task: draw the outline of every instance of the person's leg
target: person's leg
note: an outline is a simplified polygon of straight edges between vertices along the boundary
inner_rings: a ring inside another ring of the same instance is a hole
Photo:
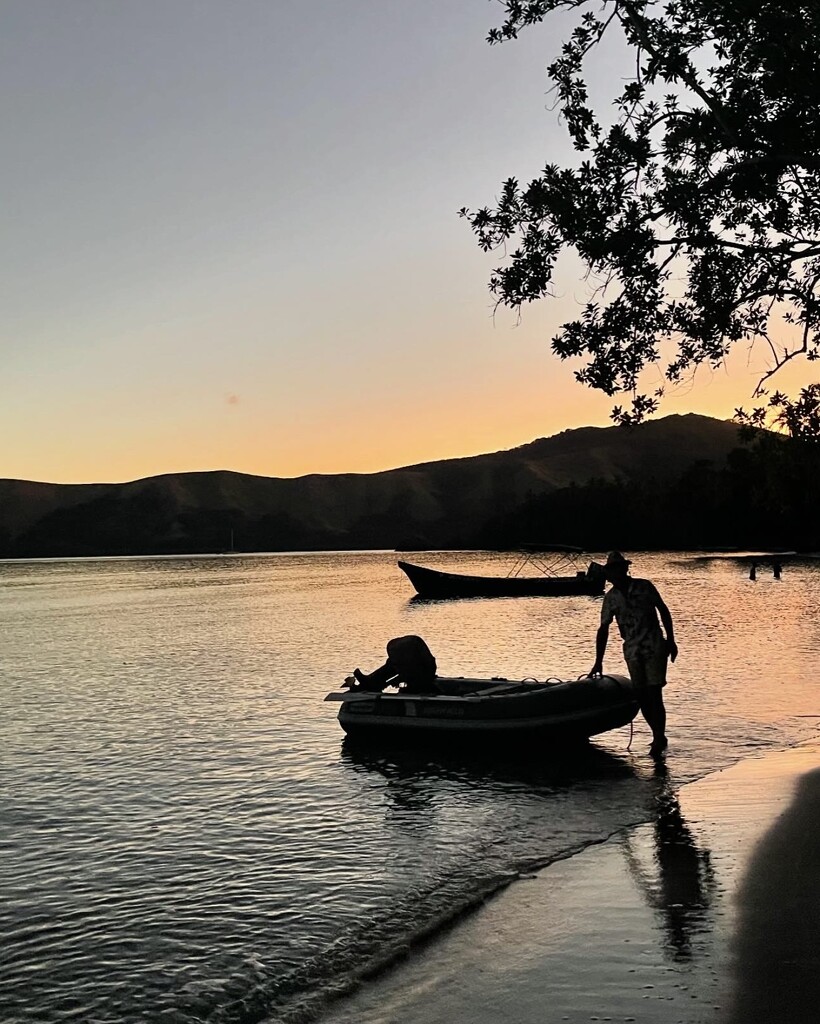
[[[642,708],[642,712],[653,733],[653,741],[650,749],[650,753],[661,753],[668,745],[666,734],[666,711],[663,696],[663,688],[666,684],[666,675],[668,655],[664,649],[646,658],[646,679],[647,685],[644,701],[646,708]]]
[[[397,676],[397,672],[395,667],[388,658],[385,664],[376,669],[370,674],[363,673],[359,668],[354,669],[353,674],[364,690],[380,691],[387,685],[391,679]]]
[[[629,673],[635,689],[641,713],[652,731],[653,739],[650,749],[651,753],[658,753],[667,747],[666,730],[666,711],[663,699],[662,687],[665,681],[666,655],[654,658],[640,657],[630,658],[627,662]]]
[[[644,687],[639,696],[640,708],[643,716],[653,733],[653,739],[650,749],[651,753],[659,753],[666,748],[668,742],[665,734],[666,730],[666,712],[662,688],[656,685]]]

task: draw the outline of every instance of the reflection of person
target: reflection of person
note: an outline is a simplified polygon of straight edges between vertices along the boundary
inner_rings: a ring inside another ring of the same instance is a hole
[[[756,581],[756,573],[757,563],[753,561],[751,564],[749,574],[749,579],[752,581]]]
[[[774,579],[779,580],[781,579],[782,568],[782,564],[776,560],[772,562],[773,571],[773,575]]]
[[[655,824],[655,853],[660,875],[659,906],[670,942],[678,958],[685,959],[690,958],[693,934],[703,927],[704,912],[709,900],[708,881],[712,878],[708,851],[699,851],[692,834],[682,815],[680,806],[675,795],[667,790],[659,796]]]
[[[368,675],[358,668],[354,670],[351,682],[345,682],[353,688],[371,691],[379,691],[389,684],[397,685],[402,682],[408,692],[427,692],[435,689],[436,661],[425,641],[420,637],[411,635],[391,639],[387,644],[387,661]]]
[[[655,586],[648,580],[633,578],[629,575],[630,562],[620,552],[612,551],[607,558],[603,573],[612,585],[604,598],[601,615],[601,623],[596,636],[596,660],[590,675],[600,675],[612,620],[616,619],[623,642],[623,652],[632,681],[636,688],[641,711],[654,734],[650,753],[659,755],[666,747],[666,711],[661,690],[666,684],[667,658],[676,659],[678,652],[671,615]],[[658,614],[666,632],[665,639],[660,627]]]
[[[699,933],[703,935],[707,926],[707,911],[714,892],[715,882],[709,849],[699,849],[690,827],[684,819],[678,799],[665,777],[665,767],[661,762],[655,799],[654,832],[654,852],[657,871],[654,877],[643,869],[628,842],[625,849],[631,873],[642,889],[648,903],[659,915],[675,958],[682,961],[691,959],[693,942]]]

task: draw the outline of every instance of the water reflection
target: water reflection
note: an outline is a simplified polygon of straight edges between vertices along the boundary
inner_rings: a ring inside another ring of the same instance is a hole
[[[670,952],[677,961],[687,961],[692,958],[694,939],[704,936],[709,927],[708,914],[716,886],[709,849],[700,848],[684,817],[664,764],[658,764],[652,785],[654,810],[652,825],[654,872],[646,872],[627,837],[625,846],[630,872],[641,890],[649,906],[655,910],[661,920]]]
[[[354,742],[347,736],[342,745],[342,763],[355,770],[377,771],[390,781],[398,782],[403,780],[414,784],[421,780],[432,782],[441,780],[458,781],[505,789],[514,786],[554,789],[585,779],[624,779],[635,775],[635,768],[630,760],[590,744],[560,751],[560,756],[551,757],[542,750],[532,749],[517,752],[509,750],[484,751],[463,747],[429,750]]]
[[[453,891],[446,899],[462,909],[517,876],[540,868],[566,852],[566,843],[600,842],[626,822],[646,820],[646,786],[627,760],[591,746],[558,759],[534,751],[518,754],[472,750],[376,749],[345,741],[339,767],[357,777],[354,788],[367,793],[368,804],[379,813],[394,861],[416,860],[422,851],[429,872],[437,873]],[[444,893],[439,886],[438,900]]]
[[[734,998],[729,1018],[730,1024],[746,1024],[749,1020],[762,1024],[815,1024],[820,1003],[820,897],[818,893],[817,876],[820,859],[820,768],[801,778],[791,805],[759,843],[750,860],[745,877],[737,893],[739,914],[734,943]]]
[[[575,787],[583,790],[593,784],[597,787],[611,783],[615,785],[637,777],[631,761],[591,745],[563,752],[560,758],[550,758],[536,751],[482,753],[468,748],[429,752],[407,748],[390,748],[354,743],[347,737],[342,746],[342,764],[353,771],[374,774],[384,780],[384,795],[391,810],[401,813],[412,828],[420,827],[421,819],[413,819],[412,814],[427,813],[439,801],[445,788],[450,792],[468,789],[472,798],[507,796],[518,794],[548,797]]]

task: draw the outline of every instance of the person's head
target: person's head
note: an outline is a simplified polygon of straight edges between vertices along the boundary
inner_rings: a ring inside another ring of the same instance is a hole
[[[604,568],[604,574],[607,580],[616,585],[627,578],[631,561],[625,558],[621,552],[617,551],[609,551]]]

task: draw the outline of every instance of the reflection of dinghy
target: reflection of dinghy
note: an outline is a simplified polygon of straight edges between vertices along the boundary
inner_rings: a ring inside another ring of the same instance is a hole
[[[570,682],[437,677],[434,692],[424,693],[343,691],[330,693],[325,700],[341,702],[338,719],[346,733],[355,738],[393,741],[470,740],[485,743],[518,743],[534,740],[559,745],[582,741],[594,735],[629,724],[636,715],[638,707],[631,681],[625,676],[609,675]]]
[[[553,545],[523,552],[506,577],[469,575],[447,572],[400,561],[397,565],[408,577],[421,598],[433,598],[548,596],[599,595],[603,593],[605,582],[601,566],[593,561],[586,570],[577,568],[577,557],[583,554],[582,549]],[[541,575],[520,575],[529,566],[536,568]],[[568,570],[574,570],[572,575],[566,575]]]

